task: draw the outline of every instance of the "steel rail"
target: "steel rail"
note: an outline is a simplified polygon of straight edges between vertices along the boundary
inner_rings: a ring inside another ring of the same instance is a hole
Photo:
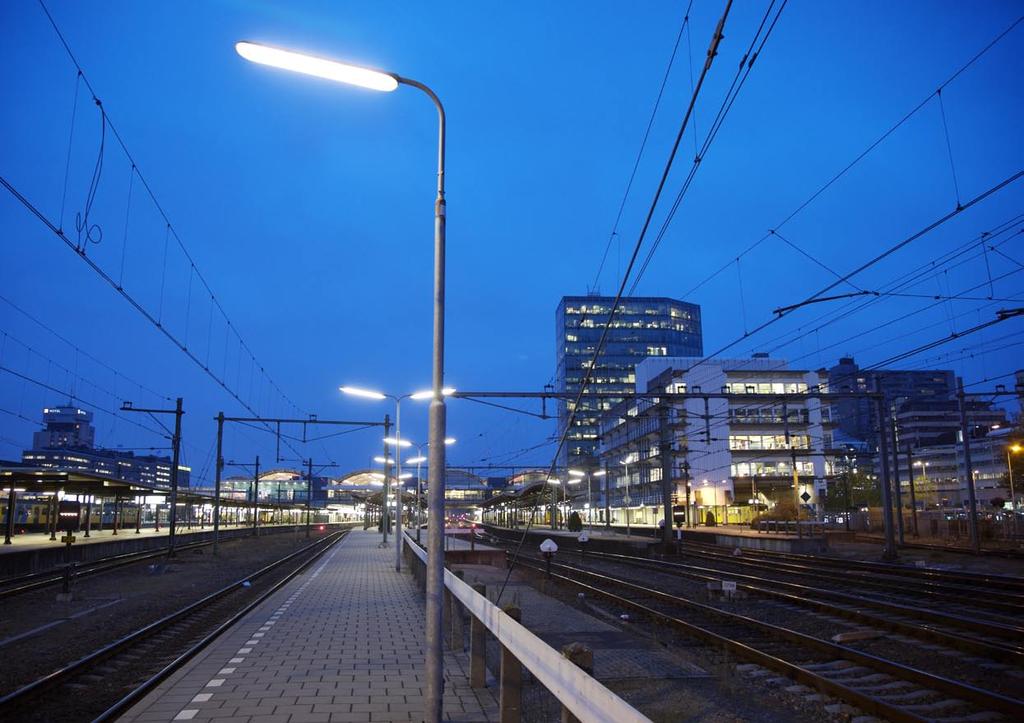
[[[846,660],[959,699],[969,701],[987,709],[1009,714],[1018,720],[1024,719],[1024,701],[962,683],[802,633],[639,585],[612,576],[595,573],[561,564],[551,566],[594,579],[600,584],[617,586],[637,594],[720,618],[728,623],[743,625],[769,635],[836,658]],[[824,678],[808,670],[696,625],[686,622],[637,602],[567,576],[552,573],[552,577],[589,590],[594,594],[611,599],[619,604],[671,623],[703,638],[723,644],[738,655],[775,669],[801,682],[813,681],[819,689],[848,701],[869,712],[896,721],[919,721],[925,719],[909,711]],[[524,566],[543,573],[543,565],[528,563]]]
[[[982,584],[994,587],[1024,592],[1024,577],[967,571],[950,571],[927,568],[911,567],[899,564],[861,560],[856,560],[752,548],[741,548],[744,556],[788,560],[796,562],[811,562],[829,567],[869,570],[905,576],[933,579],[940,583],[948,581],[961,584]],[[721,552],[721,546],[685,540],[683,544],[688,548],[696,547],[714,552]]]
[[[756,594],[835,615],[933,642],[940,642],[953,648],[989,656],[993,659],[1024,666],[1024,648],[1016,645],[1008,645],[991,638],[981,639],[962,635],[928,625],[917,624],[881,617],[856,608],[839,605],[807,596],[831,597],[853,605],[877,608],[893,614],[921,618],[991,635],[1000,635],[1005,632],[1002,627],[967,618],[862,597],[852,594],[739,573],[734,573],[664,561],[657,561],[613,553],[589,552],[586,556],[633,566],[637,566],[704,581],[716,581],[728,578],[753,582],[737,582],[737,586]],[[768,588],[756,583],[764,583],[796,591],[785,592]]]
[[[976,594],[979,590],[963,585],[953,585],[924,581],[918,581],[915,588],[908,588],[905,581],[890,579],[879,579],[867,571],[847,571],[844,575],[844,579],[854,578],[859,584],[867,587],[930,599],[941,602],[963,604],[964,595]],[[681,552],[682,556],[703,557],[720,561],[726,564],[749,568],[762,569],[769,567],[774,572],[796,575],[820,577],[822,571],[812,565],[782,562],[769,562],[762,560],[745,559],[723,552],[689,552],[684,542]],[[971,604],[976,607],[1019,615],[1024,611],[1024,595],[1020,595],[991,591],[986,591],[984,599],[972,599]]]
[[[113,555],[82,563],[82,567],[75,567],[74,579],[91,576],[143,561],[156,558],[164,558],[168,555],[165,547],[155,550],[147,550]],[[64,579],[63,573],[55,573],[52,568],[44,571],[8,577],[0,579],[0,586],[15,585],[0,589],[0,600],[62,583]],[[178,546],[177,551],[201,548],[212,545],[214,541],[191,542]],[[271,530],[281,530],[288,528],[302,527],[300,525],[276,525],[265,528]],[[249,536],[249,529],[239,530],[243,538]]]

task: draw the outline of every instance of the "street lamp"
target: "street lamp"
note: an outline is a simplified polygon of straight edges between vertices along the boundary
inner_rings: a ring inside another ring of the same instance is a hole
[[[417,457],[407,460],[407,463],[417,465],[416,479],[416,497],[415,506],[417,526],[416,527],[416,540],[418,544],[421,538],[420,533],[422,525],[422,516],[421,499],[422,487],[420,469],[420,464],[429,460],[423,453],[423,447],[429,448],[429,443],[421,444],[417,445],[410,442],[409,445],[417,447]],[[455,438],[451,437],[446,437],[444,441],[445,445],[450,445],[456,442]],[[444,390],[445,395],[451,394],[454,390],[449,388]],[[414,399],[420,398],[416,393],[410,397]]]
[[[552,491],[551,498],[551,530],[557,530],[558,506],[554,491]],[[547,477],[547,483],[553,486],[560,488],[562,481],[556,477]]]
[[[348,395],[375,400],[392,399],[396,405],[395,437],[385,437],[383,441],[387,445],[395,448],[396,479],[402,480],[401,463],[401,449],[405,447],[412,447],[412,442],[402,439],[400,425],[400,414],[401,402],[405,399],[421,400],[429,398],[433,393],[429,391],[422,391],[401,395],[395,395],[346,385],[339,387],[340,391]],[[397,573],[401,571],[402,539],[402,485],[399,483],[396,495],[396,525],[395,529],[396,551],[395,568]],[[389,485],[385,484],[384,496],[385,518],[384,523],[385,537],[386,541],[388,505],[387,490]],[[392,458],[375,457],[374,460],[386,465],[392,462]],[[454,394],[454,389],[449,388],[442,390],[444,395]]]
[[[592,518],[593,514],[592,493],[592,477],[602,477],[607,473],[603,469],[592,473],[588,470],[587,472],[571,468],[568,472],[570,476],[577,478],[569,480],[570,483],[577,483],[581,481],[583,477],[586,477],[587,483],[587,522],[589,531],[592,533]]]
[[[400,83],[423,91],[435,105],[438,115],[438,156],[437,191],[434,209],[434,290],[432,379],[429,414],[430,474],[429,486],[434,493],[429,502],[429,516],[425,630],[426,638],[426,718],[440,721],[443,711],[443,651],[442,640],[444,576],[444,530],[445,452],[443,443],[446,425],[445,403],[443,398],[446,222],[446,205],[444,191],[446,121],[443,105],[437,95],[427,86],[417,81],[392,74],[248,42],[238,42],[235,47],[242,57],[254,62],[380,91],[394,91]]]

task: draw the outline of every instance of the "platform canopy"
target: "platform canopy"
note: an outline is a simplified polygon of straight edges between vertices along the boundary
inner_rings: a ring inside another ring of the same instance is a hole
[[[563,486],[555,485],[545,482],[535,482],[515,491],[507,489],[491,497],[478,505],[482,508],[491,508],[507,504],[515,504],[522,506],[547,505],[553,503],[560,503],[573,500],[585,495],[581,493],[567,493]]]
[[[0,488],[5,490],[13,488],[27,493],[44,494],[53,494],[57,492],[73,495],[91,495],[101,497],[133,497],[141,495],[166,495],[170,493],[167,489],[128,480],[118,479],[86,472],[48,468],[20,467],[0,467]]]

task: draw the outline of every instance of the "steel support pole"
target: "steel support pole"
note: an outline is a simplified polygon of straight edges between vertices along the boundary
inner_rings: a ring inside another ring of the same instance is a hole
[[[899,467],[899,451],[895,418],[893,418],[891,424],[892,456],[893,464],[894,502],[896,517],[898,541],[900,545],[905,545],[905,532],[904,527],[901,482]]]
[[[964,468],[969,500],[969,529],[972,547],[975,552],[980,552],[980,542],[978,526],[976,491],[970,444],[970,431],[963,388],[962,379],[958,379],[958,397],[964,460]]]
[[[396,470],[395,477],[396,481],[395,506],[396,513],[395,518],[396,522],[395,527],[395,572],[401,572],[402,550],[403,546],[402,533],[403,499],[403,483],[401,479],[402,472],[401,467],[401,446],[402,441],[400,423],[400,414],[401,398],[397,398],[396,403],[396,423],[395,466]]]
[[[382,491],[382,505],[381,520],[382,536],[381,546],[386,547],[388,542],[389,512],[390,514],[389,501],[390,480],[391,480],[388,445],[385,441],[383,444],[384,454],[384,461],[383,465],[384,477],[384,485]],[[384,425],[385,439],[390,435],[390,418],[385,414]]]
[[[421,492],[421,462],[418,461],[416,475],[416,501],[415,505],[416,519],[416,538],[417,544],[421,542],[422,513]],[[422,451],[418,448],[417,460],[422,459]]]
[[[888,445],[889,435],[886,426],[886,418],[883,399],[879,399],[875,401],[878,430],[879,450],[878,455],[883,514],[883,520],[885,541],[883,551],[883,560],[890,561],[897,559],[897,555],[892,514]]]
[[[672,534],[673,523],[672,506],[672,471],[674,461],[672,451],[672,437],[669,425],[669,412],[667,404],[662,403],[659,413],[659,448],[661,468],[661,487],[664,522],[662,532],[662,542],[666,549],[673,545]]]
[[[6,516],[5,537],[4,544],[8,545],[12,544],[12,540],[14,533],[14,519],[16,507],[16,500],[17,494],[12,482],[12,484],[9,490],[7,505]]]
[[[1014,541],[1016,541],[1017,536],[1017,514],[1012,465],[1011,452],[1008,447],[1007,452],[1008,476],[1011,501],[1011,514],[1012,524],[1011,528]]]
[[[626,494],[623,500],[624,504],[626,527],[627,525],[627,536],[631,536],[630,507],[631,502],[630,487],[630,479],[628,465],[628,464],[624,464],[626,480]]]
[[[50,511],[49,521],[50,533],[50,541],[56,541],[57,521],[59,506],[59,504],[56,492],[51,496],[48,507]]]
[[[310,537],[311,513],[311,501],[313,474],[313,462],[311,458],[308,461],[307,486],[306,508],[305,511],[306,515],[305,520],[305,535],[307,539]]]
[[[217,555],[219,551],[220,509],[221,491],[221,479],[223,464],[222,450],[224,418],[224,414],[221,410],[218,415],[217,420],[217,433],[215,467],[215,483],[213,517],[213,554]]]
[[[254,470],[253,490],[252,511],[252,536],[258,536],[258,504],[259,472],[260,462],[258,454],[255,459]]]
[[[919,537],[919,529],[916,505],[916,498],[913,463],[913,457],[909,443],[906,447],[906,451],[909,491],[912,511],[912,519],[913,537]]]
[[[611,522],[610,517],[610,476],[607,463],[606,461],[603,468],[605,473],[603,477],[604,481],[604,506],[605,516],[604,525],[607,531],[610,531],[610,526]]]
[[[172,459],[171,478],[170,507],[168,525],[168,557],[175,557],[175,546],[177,515],[176,509],[179,475],[179,469],[181,438],[181,423],[183,412],[183,399],[179,396],[176,400],[174,433],[172,439]]]
[[[446,432],[446,408],[443,392],[444,364],[445,267],[446,239],[446,205],[444,192],[446,120],[443,106],[436,94],[428,86],[401,77],[398,81],[418,88],[429,96],[438,111],[438,155],[437,194],[435,203],[432,392],[428,421],[429,466],[428,473],[428,534],[426,576],[425,617],[425,679],[426,687],[425,716],[428,721],[440,721],[443,714],[443,653],[444,529],[444,505],[446,482],[445,442]]]

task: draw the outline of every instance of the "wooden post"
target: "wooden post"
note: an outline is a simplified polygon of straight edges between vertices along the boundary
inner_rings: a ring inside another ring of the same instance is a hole
[[[593,674],[593,651],[582,643],[572,643],[562,647],[561,651],[563,656],[589,675]],[[563,704],[561,712],[561,723],[580,723],[579,719],[568,710]]]
[[[472,688],[484,688],[486,684],[486,629],[483,623],[475,616],[471,614],[470,619],[470,684]],[[482,583],[476,583],[471,587],[479,594],[486,597],[486,585]]]
[[[522,670],[520,661],[507,649],[502,645],[501,652],[499,687],[499,717],[500,723],[521,723],[521,704]],[[518,607],[510,605],[504,608],[504,612],[515,621],[521,622],[521,611]]]

